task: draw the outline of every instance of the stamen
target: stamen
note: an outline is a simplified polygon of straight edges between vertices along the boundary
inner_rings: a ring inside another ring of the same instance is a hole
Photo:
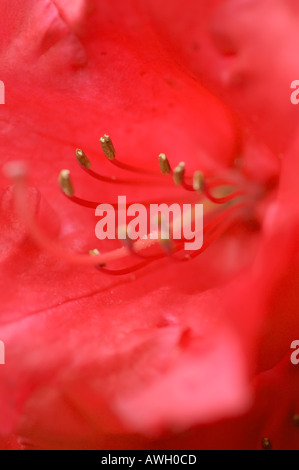
[[[262,445],[262,449],[265,450],[273,450],[273,447],[271,442],[269,438],[263,438],[261,443]]]
[[[232,216],[236,217],[238,209],[245,207],[246,203],[240,203],[224,212],[218,217],[205,226],[203,233],[205,242],[201,249],[193,252],[185,254],[183,258],[175,256],[181,251],[184,251],[184,244],[186,240],[184,239],[179,242],[175,248],[173,244],[173,240],[166,239],[166,240],[159,239],[160,245],[163,247],[161,242],[166,242],[163,250],[169,259],[175,262],[186,262],[196,258],[204,252],[217,240],[223,235],[232,224]],[[148,260],[147,265],[163,256],[159,255],[151,255],[147,256],[134,251],[131,252],[140,259]],[[135,265],[132,271],[127,269],[126,270],[115,271],[112,273],[121,275],[138,270],[140,265]],[[130,249],[134,250],[134,246]]]
[[[77,197],[74,195],[75,193],[74,187],[70,177],[70,171],[68,170],[62,170],[60,174],[58,179],[59,185],[62,191],[66,197],[74,203],[81,206],[92,209],[96,209],[99,205],[100,203],[98,202],[85,200]],[[112,207],[116,210],[117,210],[118,206],[117,204],[111,204]]]
[[[194,191],[201,192],[202,192],[204,188],[205,182],[204,174],[200,171],[196,171],[194,174],[193,179],[193,187]]]
[[[149,265],[151,262],[156,261],[164,257],[164,254],[152,258],[149,260],[145,260],[137,264],[127,268],[116,270],[107,269],[100,266],[96,266],[96,268],[102,272],[102,273],[115,276],[119,276],[131,274],[142,269],[143,268]]]
[[[159,157],[159,163],[160,169],[163,175],[172,173],[171,172],[171,168],[168,160],[165,154],[160,154]]]
[[[73,197],[69,197],[69,201],[70,200],[74,203],[83,207],[85,207],[91,209],[96,209],[100,204],[99,202],[91,201],[82,199],[75,196],[71,196]],[[110,204],[114,210],[118,211],[116,210],[118,209],[117,204]]]
[[[112,161],[115,157],[116,156],[116,152],[112,142],[109,136],[108,135],[104,135],[104,136],[100,138],[100,141],[102,149],[107,158]]]
[[[183,162],[181,162],[175,169],[173,173],[173,177],[174,181],[177,186],[181,186],[184,178],[185,172],[185,163]]]
[[[122,242],[124,247],[126,247],[131,253],[131,254],[140,259],[152,261],[156,259],[160,255],[155,254],[151,254],[147,255],[139,252],[135,250],[135,245],[137,245],[131,238],[128,231],[128,227],[124,226],[118,229],[118,237]],[[172,252],[172,242],[168,239],[163,239],[161,236],[161,229],[159,228],[158,236],[158,240],[159,244],[162,248],[164,253],[169,254]]]
[[[246,194],[246,192],[242,190],[238,190],[226,196],[222,197],[216,197],[211,194],[209,186],[206,181],[203,173],[199,171],[195,172],[193,176],[193,185],[187,184],[185,177],[185,163],[181,162],[174,171],[173,175],[175,183],[181,186],[188,191],[203,192],[206,197],[212,202],[216,204],[224,204],[230,202],[235,199],[241,196]],[[217,187],[215,184],[210,187]]]
[[[224,204],[230,202],[236,198],[246,194],[244,190],[238,190],[224,197],[219,198],[212,195],[210,191],[210,188],[206,181],[203,173],[199,171],[195,172],[193,176],[193,184],[189,184],[186,180],[185,175],[185,163],[181,162],[175,169],[173,172],[173,177],[174,181],[177,186],[182,186],[186,190],[190,192],[203,192],[206,197],[212,202],[216,204]],[[218,187],[216,186],[231,184],[224,180],[220,180],[215,182],[211,183],[211,188]],[[163,164],[163,158],[162,160],[162,166]],[[160,163],[160,156],[159,161]],[[161,169],[161,162],[160,167]]]
[[[89,253],[91,257],[96,257],[100,256],[100,252],[96,249],[92,250],[91,249]],[[96,266],[103,268],[107,267],[106,266],[106,263],[102,263]]]
[[[105,176],[98,173],[92,170],[91,167],[92,165],[83,150],[77,149],[76,154],[77,161],[79,162],[80,166],[87,174],[93,178],[105,183],[123,185],[137,186],[141,186],[150,185],[150,186],[157,185],[165,185],[165,180],[163,181],[144,180],[140,181],[140,179],[122,179],[118,177],[114,176]]]
[[[185,175],[185,163],[183,162],[181,162],[175,169],[172,174],[173,174],[173,178],[175,183],[177,186],[181,186],[186,190],[190,192],[194,192],[194,190],[193,185],[189,184],[186,180]]]
[[[223,197],[219,197],[219,198],[212,195],[207,185],[205,185],[204,188],[204,192],[206,197],[212,202],[216,204],[225,204],[241,196],[246,194],[245,191],[241,190],[236,191],[228,195]]]
[[[77,149],[76,152],[76,157],[80,165],[86,169],[90,169],[91,167],[91,163],[84,152],[80,149]]]
[[[103,202],[99,202],[87,200],[80,198],[74,195],[73,196],[69,196],[64,189],[60,186],[65,196],[71,201],[76,204],[86,208],[92,209],[96,209]],[[158,200],[138,201],[138,203],[143,205],[145,206],[149,206],[152,204],[158,204],[165,203],[165,200],[160,200],[156,199]],[[111,206],[117,213],[119,209],[119,205],[118,203],[114,203],[109,202],[104,204]],[[127,201],[127,205],[129,206],[136,203],[136,201]],[[172,202],[169,199],[168,203]]]
[[[205,251],[217,240],[232,226],[233,220],[230,216],[238,209],[245,205],[240,204],[223,213],[220,217],[216,219],[209,224],[204,231],[205,242],[202,248],[189,254],[189,260],[194,259]]]
[[[45,235],[36,222],[35,216],[30,209],[27,198],[26,174],[21,172],[21,167],[17,177],[15,177],[16,173],[7,171],[6,175],[14,179],[15,189],[14,195],[16,210],[26,226],[28,232],[38,245],[57,258],[78,266],[95,266],[95,264],[99,264],[103,265],[109,262],[117,261],[128,257],[129,253],[125,248],[121,248],[102,254],[95,257],[88,255],[71,253],[67,251],[55,241]],[[148,241],[142,241],[142,243],[137,242],[135,248],[137,251],[142,250],[153,244],[152,240]],[[99,256],[100,259],[95,263],[95,258]]]
[[[71,197],[74,195],[74,188],[71,179],[70,175],[70,171],[65,169],[66,170],[62,170],[60,174],[58,179],[59,185],[61,189],[64,193],[66,196]]]
[[[94,256],[68,252],[64,247],[60,245],[57,241],[50,238],[41,230],[36,221],[35,216],[30,209],[27,196],[26,173],[21,173],[21,168],[18,172],[18,177],[14,178],[16,173],[11,171],[11,175],[7,170],[7,175],[14,179],[15,185],[15,190],[14,194],[16,210],[26,227],[28,232],[37,245],[45,250],[56,258],[63,260],[73,265],[80,266],[97,266],[101,268],[108,263],[128,258],[132,254],[124,247],[102,254],[98,254],[97,250],[92,250]],[[138,253],[156,244],[157,240],[139,240],[134,245],[134,250]],[[158,257],[165,257],[164,253]],[[144,263],[148,264],[148,260]]]
[[[61,170],[58,180],[60,188],[66,197],[67,197],[74,203],[81,206],[92,209],[96,209],[101,203],[99,202],[86,200],[75,196],[75,192],[73,184],[71,179],[69,170]],[[165,201],[164,199],[161,201],[158,200],[154,201],[139,201],[140,204],[147,206],[151,204],[164,203]],[[119,208],[118,203],[106,203],[112,206],[115,211],[118,211]],[[128,205],[134,204],[136,201],[132,202],[127,202]],[[86,170],[88,173],[92,170]]]
[[[170,236],[170,229],[164,232],[161,218],[158,224],[158,230],[134,242],[130,237],[127,227],[119,228],[118,237],[124,247],[102,254],[96,249],[90,251],[89,255],[69,253],[54,240],[45,236],[36,222],[35,215],[30,209],[27,197],[26,174],[20,170],[10,173],[16,184],[15,189],[15,199],[17,211],[23,219],[29,232],[38,244],[52,254],[61,259],[80,266],[94,266],[103,273],[114,275],[121,275],[130,274],[154,262],[167,256],[175,261],[187,261],[193,259],[203,252],[232,225],[238,209],[249,203],[245,201],[235,205],[231,203],[227,210],[219,211],[213,204],[207,203],[207,218],[213,217],[212,221],[201,228],[200,235],[204,237],[204,245],[196,251],[185,253],[185,239],[177,240],[177,232],[181,234],[182,224],[181,217],[177,217],[172,223]],[[159,164],[162,175],[170,174],[177,186],[181,186],[188,191],[193,192],[195,198],[199,198],[196,193],[203,193],[212,203],[223,204],[233,201],[237,197],[246,193],[238,190],[226,196],[218,198],[212,195],[209,189],[218,188],[216,183],[209,185],[201,171],[194,172],[193,178],[185,178],[185,163],[181,162],[173,172],[165,154],[161,153],[159,157]],[[75,193],[69,170],[61,170],[58,180],[60,188],[66,197],[76,204],[93,209],[97,208],[101,203],[78,198]],[[159,177],[161,182],[161,175],[116,161],[116,152],[109,135],[104,135],[100,140],[103,151],[108,159],[115,165],[123,170],[148,176]],[[82,169],[91,176],[101,181],[128,184],[147,184],[139,179],[127,180],[103,176],[91,170],[91,163],[82,149],[76,149],[76,157]],[[138,264],[113,270],[107,268],[107,264],[126,259],[131,259],[132,255],[141,259]],[[152,204],[157,204],[158,201],[137,201],[145,206]],[[110,206],[117,212],[119,208],[119,203],[111,203]],[[263,439],[265,446],[273,446],[269,440]],[[184,258],[174,256],[184,250]],[[169,204],[164,198],[160,203]],[[157,252],[154,247],[163,249]],[[155,180],[152,184],[159,183]],[[128,201],[126,205],[132,205]],[[221,214],[217,218],[217,213]]]
[[[219,187],[233,187],[235,186],[237,182],[233,178],[231,179],[218,178],[212,177],[213,178],[209,179],[209,188],[211,189]]]
[[[94,250],[90,250],[89,254],[91,255],[89,256],[99,256],[100,254],[100,252],[96,249],[92,249]]]
[[[100,140],[103,152],[110,161],[112,163],[119,168],[126,171],[144,175],[145,176],[149,176],[161,178],[161,174],[156,172],[154,172],[133,166],[120,162],[115,158],[116,156],[116,152],[112,142],[109,136],[108,135],[104,135]]]
[[[167,239],[159,238],[159,242],[161,246],[163,251],[168,255],[171,255],[174,251],[174,249],[173,244],[171,239]]]

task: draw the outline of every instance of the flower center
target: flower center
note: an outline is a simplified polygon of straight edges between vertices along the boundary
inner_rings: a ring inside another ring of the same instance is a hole
[[[173,234],[178,225],[180,229],[184,229],[184,220],[172,220],[168,238],[163,235],[163,221],[161,216],[158,225],[158,235],[155,240],[150,233],[145,238],[134,240],[130,238],[128,227],[119,228],[118,234],[123,246],[119,249],[103,253],[96,249],[91,250],[89,255],[85,255],[69,253],[55,241],[49,238],[42,232],[30,210],[26,196],[27,192],[26,175],[24,169],[19,165],[10,166],[8,173],[15,180],[15,198],[17,209],[27,226],[30,233],[39,245],[56,256],[74,264],[95,266],[99,270],[107,274],[116,275],[130,274],[160,259],[168,257],[178,262],[186,262],[199,256],[239,220],[251,211],[252,207],[260,196],[260,191],[255,184],[249,182],[239,173],[231,172],[220,177],[205,175],[200,170],[191,175],[187,174],[185,162],[181,162],[173,169],[165,154],[159,154],[159,161],[160,171],[150,171],[123,163],[116,158],[116,150],[109,136],[105,134],[100,140],[103,152],[111,164],[120,171],[129,174],[129,177],[109,176],[95,172],[87,155],[80,149],[76,149],[76,157],[81,169],[91,177],[103,183],[129,187],[158,187],[169,188],[169,200],[173,200],[173,185],[180,187],[184,191],[177,202],[181,205],[185,199],[203,203],[204,211],[203,225],[200,230],[203,238],[203,245],[195,251],[187,251],[184,237],[179,240],[174,239]],[[65,169],[59,175],[59,185],[63,193],[71,202],[83,207],[95,210],[101,202],[82,199],[76,195],[70,172]],[[164,197],[161,201],[155,200],[140,201],[146,207],[154,204],[166,202]],[[122,269],[113,269],[113,263],[121,260],[124,265]],[[109,205],[117,212],[120,207],[114,202]],[[192,210],[191,221],[195,222],[196,211]],[[195,237],[200,234],[194,233]]]

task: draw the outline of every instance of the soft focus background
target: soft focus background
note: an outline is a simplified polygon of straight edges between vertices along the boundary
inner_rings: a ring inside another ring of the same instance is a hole
[[[6,364],[0,367],[0,444],[2,449],[298,449],[299,404],[297,394],[297,368],[290,362],[290,346],[298,332],[298,269],[297,136],[299,109],[291,103],[291,83],[299,77],[297,55],[299,11],[295,0],[151,0],[2,0],[0,8],[0,79],[5,83],[6,103],[0,106],[1,166],[14,160],[27,162],[30,179],[32,208],[43,231],[68,251],[85,254],[96,247],[101,251],[113,249],[115,244],[99,243],[94,236],[95,213],[72,204],[60,193],[56,179],[61,169],[70,168],[78,197],[107,203],[124,194],[137,201],[155,198],[182,202],[186,194],[176,186],[114,186],[94,181],[80,169],[75,158],[75,148],[83,148],[96,170],[106,175],[115,175],[100,149],[99,138],[107,132],[113,139],[119,160],[146,169],[158,168],[157,156],[163,151],[174,166],[183,160],[190,175],[197,169],[217,178],[225,174],[238,174],[248,193],[250,210],[241,214],[233,227],[204,253],[189,263],[177,263],[165,258],[132,275],[118,277],[106,276],[91,267],[72,266],[35,245],[15,210],[12,182],[0,173],[0,338],[6,346]]]

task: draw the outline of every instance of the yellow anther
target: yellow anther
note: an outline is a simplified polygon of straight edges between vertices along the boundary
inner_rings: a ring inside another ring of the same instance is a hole
[[[66,170],[62,170],[59,176],[58,181],[59,185],[61,189],[68,197],[72,197],[74,194],[74,188],[71,179],[70,175],[70,171],[65,169]]]
[[[77,160],[81,166],[85,167],[86,169],[90,169],[91,167],[91,163],[87,157],[83,150],[79,149],[77,149],[76,152],[76,156]]]
[[[104,135],[104,136],[100,138],[100,141],[102,149],[104,153],[109,160],[113,160],[115,158],[116,154],[116,152],[112,142],[109,136],[108,135]]]
[[[179,186],[182,184],[184,178],[185,172],[185,163],[183,162],[181,162],[175,169],[173,173],[173,176],[175,184]]]
[[[169,174],[171,171],[170,165],[168,160],[166,156],[166,155],[161,153],[159,156],[159,161],[160,169],[163,175],[164,174]]]
[[[200,171],[196,171],[193,176],[193,189],[198,192],[200,192],[203,190],[204,186],[205,179],[203,173]]]

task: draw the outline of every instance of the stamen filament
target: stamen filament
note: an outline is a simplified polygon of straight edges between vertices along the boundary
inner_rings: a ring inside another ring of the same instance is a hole
[[[159,259],[165,258],[165,253],[169,259],[178,262],[185,262],[195,258],[205,251],[218,239],[219,239],[232,224],[231,216],[236,217],[236,211],[248,205],[245,203],[240,203],[231,207],[225,211],[219,216],[204,227],[203,232],[205,242],[202,248],[196,251],[187,254],[182,258],[178,258],[174,255],[184,250],[184,244],[187,239],[180,240],[172,251],[166,250],[159,254],[148,255],[148,256],[142,254],[135,251],[135,247],[136,243],[130,244],[129,248],[132,254],[139,258],[144,260],[143,262],[126,269],[116,270],[104,270],[105,274],[122,275],[133,273]]]
[[[186,261],[195,258],[203,252],[231,226],[236,216],[237,211],[249,203],[245,201],[230,205],[217,215],[218,211],[213,204],[221,205],[235,201],[239,197],[247,194],[244,190],[235,189],[231,194],[221,197],[216,197],[210,191],[224,186],[237,187],[235,183],[229,182],[225,179],[218,179],[207,182],[202,172],[194,172],[192,185],[191,178],[186,178],[185,171],[185,163],[181,162],[173,171],[165,154],[159,154],[159,162],[161,173],[153,172],[123,163],[116,160],[116,152],[109,135],[104,135],[100,140],[103,152],[112,164],[121,169],[136,174],[161,178],[162,174],[171,176],[177,186],[181,186],[186,190],[193,193],[197,200],[203,197],[207,198],[208,216],[217,216],[194,234],[205,238],[203,246],[195,251],[185,252],[184,258],[179,258],[175,255],[185,250],[185,243],[190,240],[181,237],[181,230],[185,228],[182,224],[181,218],[177,217],[171,224],[172,234],[167,230],[168,235],[163,236],[161,219],[158,225],[158,229],[142,239],[135,242],[129,238],[126,227],[126,237],[120,235],[120,228],[118,238],[123,241],[123,247],[103,254],[96,249],[90,251],[88,255],[68,252],[59,242],[48,237],[43,232],[36,221],[36,217],[29,205],[25,169],[17,164],[10,174],[15,183],[14,195],[15,205],[18,214],[25,224],[28,232],[38,245],[57,258],[78,266],[94,266],[103,273],[114,275],[123,275],[130,274],[144,267],[157,260],[168,257],[176,261]],[[137,179],[125,179],[104,176],[92,170],[90,161],[82,150],[76,149],[76,156],[81,168],[90,176],[105,183],[125,184],[138,186],[142,184],[158,185],[163,184],[161,179],[153,182],[147,180],[141,181]],[[59,176],[59,184],[63,193],[69,200],[78,205],[95,210],[102,203],[86,200],[75,196],[75,191],[69,170],[63,170]],[[132,256],[142,260],[137,264],[119,269],[106,268],[108,264],[131,258]],[[127,206],[134,204],[127,201],[122,207],[117,203],[104,204],[111,207],[116,213],[121,208],[127,210]],[[163,198],[161,201],[137,201],[146,206],[159,203],[168,204]],[[151,255],[143,253],[154,247],[160,247],[160,252],[150,250]],[[186,247],[192,250],[190,242]],[[195,213],[191,212],[194,221]],[[188,196],[189,203],[192,197]]]
[[[131,172],[143,175],[144,176],[151,176],[161,178],[161,174],[159,173],[148,170],[142,169],[138,167],[133,166],[117,161],[119,160],[113,159],[115,160],[111,160],[111,163],[117,167],[125,171]]]
[[[209,248],[216,240],[220,238],[231,225],[231,221],[228,217],[234,211],[239,208],[241,208],[245,204],[240,204],[232,208],[226,214],[222,214],[218,219],[213,221],[210,225],[205,228],[204,233],[209,232],[213,232],[214,228],[216,228],[215,232],[210,236],[202,247],[202,248],[192,253],[187,255],[183,258],[179,259],[174,256],[177,253],[183,250],[183,243],[180,243],[179,247],[171,253],[167,254],[169,258],[177,262],[186,262],[197,257]],[[162,254],[153,255],[150,257],[145,258],[142,262],[127,268],[113,270],[101,267],[102,266],[96,266],[100,271],[106,274],[118,276],[131,274],[147,266],[156,261],[165,257],[165,254],[161,253]],[[225,216],[226,219],[222,225],[219,224]],[[134,253],[138,256],[140,256],[135,251]]]
[[[103,265],[114,261],[118,261],[130,257],[132,253],[124,247],[96,256],[72,253],[68,251],[56,241],[48,237],[37,224],[35,217],[29,207],[27,195],[26,175],[24,173],[22,178],[15,179],[15,186],[14,193],[15,207],[18,215],[25,225],[28,233],[40,248],[41,248],[56,258],[63,260],[73,265],[80,266],[92,266]],[[156,240],[140,240],[135,243],[135,250],[138,252],[143,250],[155,244]]]
[[[109,177],[105,176],[93,171],[93,170],[82,167],[81,167],[87,174],[93,178],[106,183],[113,184],[123,185],[136,186],[164,186],[166,182],[162,181],[142,180],[134,179],[136,180],[130,179],[122,179],[118,177]]]
[[[237,198],[246,194],[245,191],[241,190],[236,191],[226,196],[222,197],[216,197],[212,195],[208,187],[206,185],[204,188],[204,193],[207,198],[212,202],[216,204],[225,204]]]
[[[140,181],[139,179],[124,179],[114,176],[105,176],[98,173],[92,170],[91,167],[92,165],[90,161],[87,157],[83,150],[77,148],[76,153],[76,157],[81,169],[85,171],[89,176],[100,181],[111,184],[126,185],[134,186],[147,185],[153,186],[154,185],[164,185],[166,181],[160,181],[144,180]]]
[[[152,176],[160,178],[161,174],[157,172],[153,172],[149,170],[142,169],[125,163],[119,162],[116,158],[116,152],[112,142],[108,135],[105,135],[99,139],[104,153],[110,162],[117,167],[125,171],[141,174],[145,176]]]
[[[63,190],[63,193],[69,200],[78,205],[91,209],[95,209],[101,204],[103,203],[99,202],[93,201],[83,199],[76,196],[68,196]],[[152,204],[158,204],[165,203],[165,199],[158,200],[138,201],[140,200],[132,202],[128,201],[127,201],[126,205],[129,206],[138,202],[138,203],[143,205],[147,207],[151,205]],[[118,203],[114,203],[108,202],[110,203],[105,203],[112,207],[117,213],[119,209],[119,205]],[[166,203],[170,203],[172,201],[168,200]]]

